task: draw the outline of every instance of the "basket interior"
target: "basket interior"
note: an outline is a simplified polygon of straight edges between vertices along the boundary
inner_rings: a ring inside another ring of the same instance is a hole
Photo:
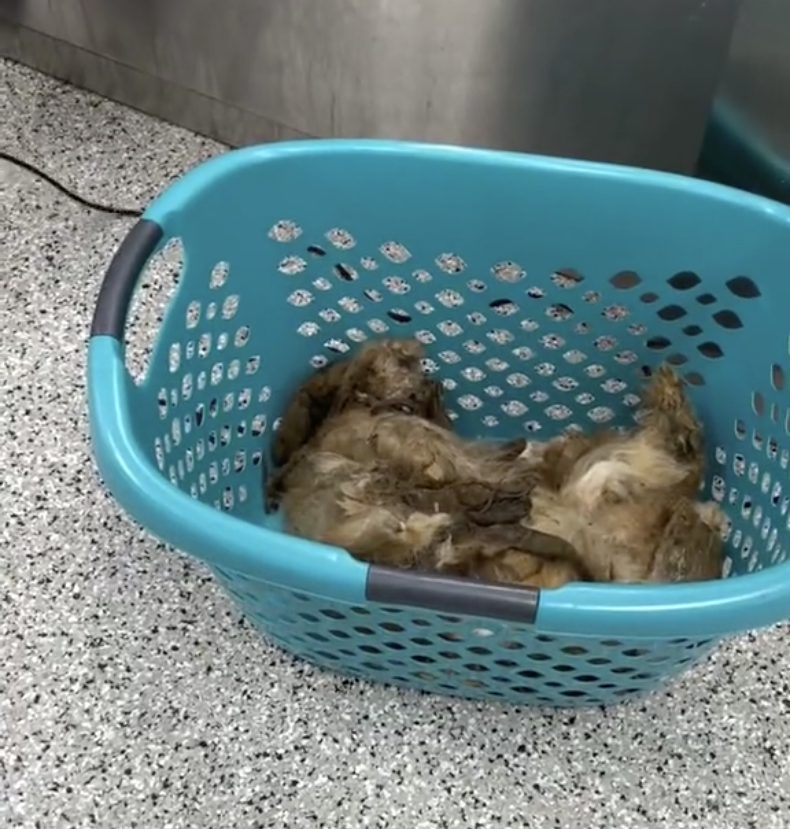
[[[308,372],[345,353],[370,336],[415,334],[427,347],[426,370],[443,378],[453,419],[462,434],[505,439],[524,432],[539,440],[565,429],[632,424],[646,369],[666,359],[686,376],[709,435],[707,481],[702,495],[722,502],[731,520],[725,574],[750,573],[785,560],[790,498],[785,482],[788,467],[787,412],[769,399],[785,381],[780,364],[767,365],[761,392],[758,377],[741,387],[737,374],[726,380],[726,393],[739,400],[743,417],[721,424],[708,395],[719,394],[707,380],[713,362],[725,359],[734,335],[747,336],[737,310],[759,290],[748,277],[739,276],[711,292],[696,272],[680,272],[657,284],[645,285],[636,271],[620,271],[604,282],[590,285],[580,270],[568,269],[529,277],[512,259],[495,262],[488,273],[467,273],[459,254],[440,254],[431,262],[413,263],[406,247],[393,241],[360,251],[350,231],[332,227],[318,238],[304,239],[297,224],[285,219],[271,227],[269,235],[283,250],[275,272],[265,277],[287,285],[286,307],[254,315],[245,301],[245,268],[238,275],[225,260],[200,270],[208,289],[190,297],[191,274],[173,307],[141,393],[139,423],[145,447],[164,475],[192,496],[251,521],[278,527],[278,518],[262,513],[262,460],[288,394]],[[274,344],[257,335],[271,314],[291,319],[291,339]],[[161,257],[181,260],[180,239],[167,245]]]
[[[193,497],[245,520],[279,529],[278,517],[263,514],[262,487],[268,444],[287,398],[309,372],[375,336],[415,336],[427,346],[426,370],[442,378],[456,428],[468,437],[510,438],[525,433],[542,440],[567,429],[632,424],[646,369],[666,360],[685,376],[707,435],[708,473],[702,496],[722,502],[730,518],[725,576],[736,577],[786,561],[790,523],[787,469],[790,458],[790,416],[784,399],[787,328],[776,312],[790,297],[775,273],[780,250],[787,251],[788,230],[759,211],[699,196],[624,186],[616,193],[594,180],[522,189],[514,177],[491,175],[462,187],[433,167],[364,170],[371,194],[389,187],[390,200],[345,195],[342,167],[316,166],[314,188],[289,189],[289,169],[267,169],[267,192],[278,194],[262,205],[253,170],[181,215],[171,238],[149,263],[149,286],[179,273],[178,285],[150,354],[147,374],[135,389],[134,426],[141,448],[172,482]],[[699,658],[714,644],[692,636],[674,640],[573,640],[541,635],[529,628],[373,605],[356,609],[249,579],[218,567],[216,574],[245,610],[274,640],[319,664],[432,691],[563,704],[602,702],[637,693]],[[414,211],[404,209],[416,191],[425,194]],[[232,209],[231,193],[252,209]]]

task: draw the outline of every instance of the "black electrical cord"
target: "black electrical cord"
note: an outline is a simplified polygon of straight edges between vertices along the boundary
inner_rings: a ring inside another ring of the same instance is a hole
[[[27,171],[45,181],[51,186],[72,200],[90,209],[118,216],[138,217],[142,215],[142,210],[138,209],[114,207],[93,202],[71,191],[48,174],[29,163],[0,150],[0,159],[8,162]]]

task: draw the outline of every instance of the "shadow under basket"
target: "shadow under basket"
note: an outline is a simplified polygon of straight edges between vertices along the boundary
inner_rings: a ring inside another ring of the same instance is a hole
[[[790,209],[749,194],[685,177],[599,164],[399,142],[326,140],[275,144],[232,151],[196,167],[158,197],[122,243],[108,269],[95,312],[89,350],[90,417],[94,453],[105,484],[130,515],[167,543],[206,562],[242,610],[271,640],[306,661],[344,673],[442,694],[542,705],[606,705],[658,687],[705,656],[723,637],[783,620],[790,610],[789,417],[787,394]],[[703,495],[720,501],[730,516],[724,580],[667,586],[576,584],[540,591],[371,567],[338,550],[289,536],[261,505],[269,443],[288,396],[312,370],[378,336],[416,336],[427,346],[426,370],[443,379],[456,428],[468,437],[545,439],[571,426],[631,425],[646,370],[666,360],[685,376],[707,434],[708,475]],[[147,292],[173,286],[160,324],[145,348]],[[135,378],[132,345],[142,336],[146,374]],[[136,297],[143,311],[129,312]]]

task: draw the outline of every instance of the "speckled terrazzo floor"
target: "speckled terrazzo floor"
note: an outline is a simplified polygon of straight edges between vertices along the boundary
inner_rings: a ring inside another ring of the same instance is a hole
[[[87,211],[30,176],[0,162],[0,721],[0,826],[51,829],[94,826],[121,829],[167,827],[402,827],[412,829],[491,827],[674,827],[785,827],[790,821],[789,629],[775,629],[731,643],[669,691],[609,712],[552,713],[425,697],[345,680],[306,667],[271,647],[244,623],[202,568],[160,547],[124,517],[96,482],[85,439],[83,374],[87,326],[102,270],[131,221]],[[42,166],[88,198],[130,206],[142,205],[180,171],[222,148],[203,139],[0,61],[0,146]]]

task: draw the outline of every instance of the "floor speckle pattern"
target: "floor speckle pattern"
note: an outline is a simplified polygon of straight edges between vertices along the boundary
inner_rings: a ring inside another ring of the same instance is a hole
[[[127,520],[96,482],[85,439],[84,364],[88,323],[102,271],[131,222],[86,210],[34,178],[0,162],[0,392],[0,826],[26,829],[99,826],[126,829],[222,827],[408,827],[412,829],[495,827],[595,827],[602,829],[785,827],[790,821],[790,706],[787,626],[731,642],[670,690],[617,710],[561,713],[481,705],[416,695],[341,679],[300,664],[270,646],[243,622],[201,567],[158,545]],[[40,165],[88,198],[141,206],[179,172],[222,147],[11,64],[0,62],[0,147]]]

